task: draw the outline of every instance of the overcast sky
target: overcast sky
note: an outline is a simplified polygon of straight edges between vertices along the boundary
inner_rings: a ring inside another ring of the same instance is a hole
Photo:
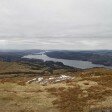
[[[96,49],[112,49],[112,0],[0,0],[0,49],[66,49],[75,50],[79,49],[83,50]]]

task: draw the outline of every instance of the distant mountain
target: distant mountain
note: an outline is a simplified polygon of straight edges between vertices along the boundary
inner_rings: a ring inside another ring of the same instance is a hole
[[[112,50],[97,50],[95,51],[58,51],[46,52],[46,55],[52,58],[65,59],[76,60],[89,61],[95,64],[101,64],[107,66],[112,66]]]

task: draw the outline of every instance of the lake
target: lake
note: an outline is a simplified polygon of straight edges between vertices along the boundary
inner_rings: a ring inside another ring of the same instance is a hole
[[[109,67],[101,65],[90,63],[92,62],[86,61],[72,60],[65,59],[61,59],[51,58],[46,55],[45,54],[43,51],[42,53],[32,54],[24,56],[23,58],[36,59],[41,59],[45,61],[52,61],[57,62],[61,62],[65,65],[74,67],[84,69],[96,67],[104,67],[109,68]]]

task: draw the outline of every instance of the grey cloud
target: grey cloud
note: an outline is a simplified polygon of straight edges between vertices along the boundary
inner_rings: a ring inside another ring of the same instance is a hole
[[[56,49],[89,49],[111,49],[112,47],[111,43],[112,39],[112,6],[111,8],[112,1],[110,0],[77,0],[0,0],[0,49],[8,49],[6,48],[13,49],[13,48],[20,49],[51,49],[55,48]]]

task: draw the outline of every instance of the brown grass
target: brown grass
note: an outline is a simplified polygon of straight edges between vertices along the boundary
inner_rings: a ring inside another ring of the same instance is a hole
[[[69,80],[62,82],[45,86],[40,85],[36,83],[37,84],[31,83],[33,84],[26,84],[25,82],[35,77],[33,76],[27,76],[23,74],[18,74],[21,76],[7,77],[8,78],[4,77],[0,78],[0,112],[90,112],[92,107],[94,107],[93,110],[96,108],[99,103],[101,108],[105,108],[103,106],[107,106],[110,102],[106,101],[108,98],[112,96],[112,71],[110,70],[105,69],[101,68],[96,68],[94,69],[90,69],[80,72],[79,72],[77,76],[76,73],[72,73],[72,76],[75,76],[73,80]],[[6,63],[6,67],[3,62],[0,70],[1,70],[2,73],[8,72],[12,72],[14,70],[18,71],[25,70],[29,70],[30,72],[30,68],[25,65],[19,65],[16,63]],[[101,102],[105,102],[104,104],[106,104],[101,107]],[[79,85],[80,82],[83,85]],[[96,85],[93,83],[97,83]],[[16,68],[16,69],[13,68],[17,67]],[[32,75],[34,74],[29,74]]]
[[[95,78],[88,78],[88,80],[92,80],[93,81],[98,82],[98,84],[106,87],[110,87],[111,89],[112,85],[112,75],[106,75],[101,77]],[[86,79],[87,79],[87,78],[86,77]]]
[[[57,98],[54,102],[53,100],[53,103],[56,107],[60,109],[60,112],[89,112],[91,109],[91,105],[95,105],[98,102],[104,101],[109,95],[112,96],[112,90],[104,90],[104,88],[100,87],[91,87],[87,90],[88,96],[86,97],[84,97],[84,94],[82,90],[78,87],[73,87],[75,88],[69,88],[63,91],[56,90],[55,88],[51,89],[53,90],[48,92],[50,92],[54,95],[58,96],[58,100]]]
[[[73,87],[75,88],[70,88],[66,89],[62,88],[58,89],[54,88],[47,90],[50,92],[54,95],[58,96],[59,98],[54,101],[53,102],[53,103],[56,107],[60,109],[60,112],[83,112],[84,105],[85,107],[86,105],[86,101],[85,103],[86,99],[81,96],[83,96],[82,89],[81,91],[79,87]]]
[[[0,83],[0,112],[51,112],[49,111],[57,112],[55,108],[54,106],[53,108],[52,102],[54,99],[54,97],[47,92],[46,91],[43,86],[36,84],[32,84],[23,86],[19,85],[16,83],[6,83],[6,82],[3,84]]]

